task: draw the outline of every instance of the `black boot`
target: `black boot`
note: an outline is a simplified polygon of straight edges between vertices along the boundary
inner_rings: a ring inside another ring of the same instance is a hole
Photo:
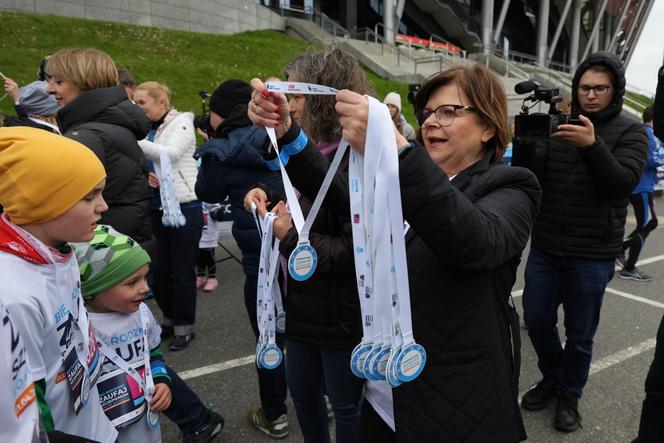
[[[558,430],[564,432],[573,432],[580,428],[582,419],[578,411],[578,402],[579,398],[574,394],[560,390],[557,390],[556,394],[558,398],[554,422],[554,427]]]
[[[556,390],[557,384],[555,379],[544,378],[525,393],[522,399],[521,404],[522,408],[533,411],[541,410],[547,406],[550,400],[554,398]]]

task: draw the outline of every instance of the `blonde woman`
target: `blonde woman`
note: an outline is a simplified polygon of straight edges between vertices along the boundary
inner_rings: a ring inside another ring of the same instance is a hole
[[[178,227],[163,226],[162,219],[164,212],[160,204],[160,199],[154,199],[151,212],[152,228],[157,239],[158,255],[153,269],[154,275],[153,289],[159,306],[164,315],[163,331],[165,336],[173,335],[169,348],[173,351],[185,349],[194,337],[193,326],[195,322],[196,298],[196,281],[195,268],[198,256],[198,246],[202,229],[202,207],[194,192],[197,170],[193,156],[195,148],[195,132],[193,124],[193,113],[179,112],[170,106],[171,91],[167,86],[156,82],[145,82],[136,87],[133,97],[136,103],[150,120],[152,128],[146,139],[141,140],[139,144],[147,159],[153,162],[165,174],[166,165],[161,164],[161,154],[166,154],[172,166],[176,195],[185,224]],[[164,187],[159,177],[152,175],[151,185],[163,193]]]
[[[110,225],[118,231],[135,239],[152,255],[154,246],[149,218],[149,204],[151,193],[147,180],[148,171],[144,156],[136,141],[145,138],[149,130],[149,122],[144,113],[129,100],[123,88],[119,85],[116,64],[108,54],[93,48],[69,48],[60,50],[51,56],[46,64],[47,92],[53,96],[61,109],[57,113],[58,125],[62,134],[83,144],[93,151],[103,163],[107,174],[107,183],[103,195],[110,209],[102,215],[101,223]]]

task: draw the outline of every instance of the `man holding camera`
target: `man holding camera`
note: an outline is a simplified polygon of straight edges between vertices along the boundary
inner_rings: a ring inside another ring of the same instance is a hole
[[[572,83],[572,108],[574,117],[578,115],[581,125],[561,124],[549,138],[527,143],[515,139],[512,164],[529,168],[537,175],[543,190],[540,212],[533,230],[531,248],[525,272],[525,287],[523,296],[524,318],[543,378],[523,396],[522,407],[529,410],[543,410],[553,398],[557,398],[554,426],[558,431],[573,432],[582,424],[577,402],[587,381],[592,357],[593,338],[599,322],[603,294],[614,273],[614,261],[621,253],[629,194],[638,183],[646,160],[647,143],[645,133],[639,122],[621,114],[625,89],[624,66],[613,53],[598,52],[591,55],[579,65]],[[557,312],[561,303],[564,309],[566,341],[563,349],[557,327]]]

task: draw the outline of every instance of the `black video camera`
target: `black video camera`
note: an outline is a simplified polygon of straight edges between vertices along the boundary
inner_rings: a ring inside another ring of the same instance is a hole
[[[194,122],[193,120],[194,127],[201,130],[206,133],[208,137],[212,138],[215,132],[211,125],[210,120],[210,114],[207,108],[207,100],[211,97],[210,93],[204,90],[202,90],[197,93],[201,99],[202,109],[202,114],[194,116]]]
[[[581,126],[584,124],[577,118],[573,118],[568,114],[562,112],[556,109],[556,103],[561,102],[562,99],[557,88],[544,88],[542,84],[538,82],[529,80],[521,82],[515,85],[514,89],[517,94],[523,94],[532,92],[532,94],[525,98],[522,105],[520,114],[515,117],[515,132],[514,137],[516,142],[530,142],[548,139],[557,129],[559,125],[566,124],[572,124]],[[535,113],[529,114],[529,108],[540,102],[540,100],[550,105],[548,113]],[[525,103],[530,100],[535,103],[529,107]]]

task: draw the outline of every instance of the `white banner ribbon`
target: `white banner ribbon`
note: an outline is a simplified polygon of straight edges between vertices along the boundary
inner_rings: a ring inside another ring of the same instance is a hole
[[[426,361],[426,354],[423,348],[414,341],[412,326],[401,198],[399,183],[398,155],[393,127],[387,107],[370,96],[364,159],[354,151],[351,155],[351,164],[349,168],[349,187],[357,281],[363,320],[363,340],[352,353],[351,368],[356,375],[372,380],[387,380],[394,386],[414,379],[422,372]]]

